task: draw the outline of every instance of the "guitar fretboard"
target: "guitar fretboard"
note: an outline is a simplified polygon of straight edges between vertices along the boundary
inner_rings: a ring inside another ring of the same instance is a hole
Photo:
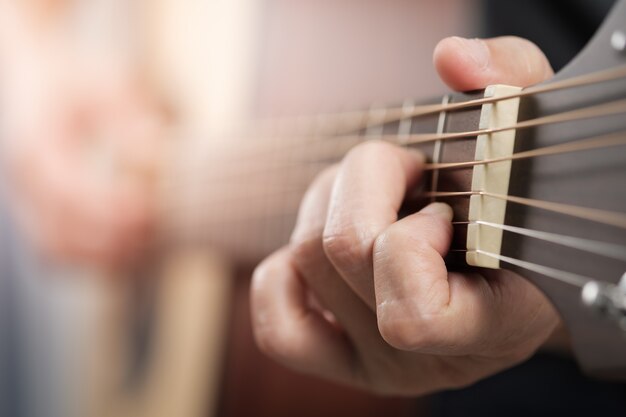
[[[342,117],[320,117],[269,122],[255,126],[253,134],[230,135],[225,140],[189,143],[178,160],[185,162],[175,166],[167,184],[165,194],[177,196],[167,200],[165,210],[167,239],[182,242],[207,244],[222,248],[240,258],[253,259],[286,242],[293,226],[300,201],[308,186],[318,173],[341,160],[350,149],[368,140],[381,140],[423,151],[431,162],[450,163],[473,160],[475,148],[475,136],[463,137],[453,140],[429,140],[422,143],[411,144],[411,138],[477,130],[481,107],[470,107],[449,112],[443,111],[414,116],[415,101],[406,100],[401,106],[389,107],[397,113],[398,108],[403,109],[407,117],[389,112],[383,107],[373,107],[363,112],[346,114]],[[420,195],[424,191],[450,191],[469,190],[471,182],[471,167],[440,171],[436,168],[428,172],[413,196]],[[419,105],[434,105],[467,101],[481,96],[478,92],[474,95],[461,94],[445,96]],[[468,199],[463,197],[445,199],[455,210],[457,220],[467,220]],[[413,210],[433,199],[420,198],[408,203],[407,210]],[[464,242],[464,230],[459,230],[458,242]]]

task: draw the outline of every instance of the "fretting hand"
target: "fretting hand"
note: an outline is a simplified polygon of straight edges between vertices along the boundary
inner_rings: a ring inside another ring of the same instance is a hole
[[[424,160],[420,154],[380,142],[371,142],[353,149],[341,163],[323,172],[310,187],[300,207],[298,221],[289,245],[270,256],[255,271],[252,288],[252,311],[255,336],[261,349],[277,360],[294,369],[377,392],[400,395],[416,395],[442,389],[463,386],[507,368],[527,358],[546,341],[559,322],[556,312],[544,296],[522,277],[506,271],[490,271],[468,274],[448,272],[443,259],[449,248],[452,231],[450,207],[442,203],[433,204],[398,221],[397,213],[407,193],[420,181]],[[434,61],[441,78],[451,87],[458,90],[473,90],[497,83],[525,86],[547,79],[553,73],[543,54],[530,42],[517,38],[498,38],[484,41],[449,38],[441,42],[435,50]]]

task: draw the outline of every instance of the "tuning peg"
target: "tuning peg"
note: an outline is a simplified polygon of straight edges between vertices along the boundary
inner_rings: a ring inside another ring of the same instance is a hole
[[[581,298],[584,305],[600,314],[605,316],[610,319],[615,320],[621,329],[626,331],[626,272],[617,285],[609,283],[596,281],[589,281],[583,287],[581,294]]]

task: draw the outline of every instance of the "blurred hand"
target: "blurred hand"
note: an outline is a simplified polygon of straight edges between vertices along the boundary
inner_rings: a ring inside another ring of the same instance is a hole
[[[113,61],[85,62],[57,43],[41,39],[41,43],[25,42],[24,47],[13,48],[14,56],[5,57],[7,64],[0,80],[0,112],[2,131],[1,166],[9,180],[10,201],[19,222],[28,236],[44,254],[58,261],[114,267],[122,266],[140,254],[148,243],[154,226],[155,212],[152,184],[159,159],[160,119],[155,107],[129,76],[129,72],[115,66]],[[20,39],[33,40],[32,34],[24,34]]]
[[[353,149],[340,164],[322,173],[310,187],[301,205],[298,220],[290,245],[273,254],[255,270],[252,288],[252,312],[255,336],[261,349],[277,360],[295,369],[377,392],[399,395],[415,395],[441,389],[464,386],[520,362],[530,355],[547,339],[558,323],[558,318],[552,306],[538,290],[520,276],[507,271],[485,270],[479,273],[448,272],[443,260],[452,239],[452,208],[442,203],[433,203],[419,212],[399,220],[397,214],[406,195],[420,180],[425,160],[421,154],[379,142],[371,142]],[[542,81],[552,74],[546,59],[536,46],[520,38],[498,38],[484,41],[447,38],[438,45],[434,54],[434,63],[442,79],[453,88],[461,90],[479,89],[496,82],[524,86]]]

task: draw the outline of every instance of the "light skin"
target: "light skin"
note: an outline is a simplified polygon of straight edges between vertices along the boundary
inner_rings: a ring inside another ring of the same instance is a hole
[[[337,165],[320,174],[310,187],[301,204],[297,223],[290,244],[267,258],[254,272],[251,296],[254,333],[260,348],[271,357],[296,370],[379,393],[412,396],[449,388],[462,387],[521,362],[543,345],[559,325],[559,318],[553,307],[537,289],[521,277],[508,271],[461,273],[447,271],[443,258],[449,249],[452,231],[450,207],[442,203],[431,204],[417,213],[398,220],[397,213],[408,192],[419,182],[423,171],[424,157],[418,153],[380,142],[371,142],[355,148]],[[506,37],[487,40],[443,39],[435,49],[434,64],[441,78],[454,90],[473,90],[497,83],[524,86],[537,83],[550,77],[553,71],[537,46],[523,39]]]
[[[22,230],[43,256],[58,262],[117,269],[127,266],[141,254],[149,243],[156,219],[156,209],[153,200],[153,175],[159,159],[158,151],[161,138],[161,116],[155,103],[132,77],[132,72],[112,59],[100,56],[97,60],[79,55],[73,45],[56,32],[52,16],[60,12],[65,2],[43,1],[19,9],[14,2],[0,2],[0,11],[6,18],[0,32],[0,63],[4,64],[0,83],[1,147],[0,151],[2,175],[8,179],[8,201]],[[37,12],[45,10],[46,20]]]

